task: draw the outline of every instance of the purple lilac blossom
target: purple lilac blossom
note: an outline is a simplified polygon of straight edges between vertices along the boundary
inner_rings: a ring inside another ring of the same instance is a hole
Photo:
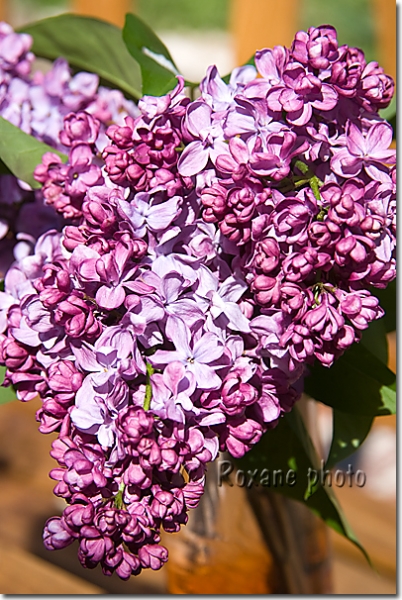
[[[123,124],[127,115],[138,116],[138,110],[134,103],[125,99],[121,92],[99,86],[99,76],[83,72],[72,75],[68,64],[62,57],[56,60],[46,74],[32,68],[35,57],[31,51],[32,39],[30,35],[14,33],[10,25],[3,22],[0,26],[0,115],[27,133],[63,152],[75,145],[76,139],[82,144],[96,144],[97,150],[102,151],[107,142],[105,131],[109,123]],[[8,268],[14,260],[32,253],[35,242],[42,233],[53,228],[61,229],[64,223],[50,206],[58,201],[57,208],[62,212],[63,201],[59,194],[55,197],[56,187],[54,182],[47,196],[47,202],[44,206],[42,191],[32,191],[29,186],[9,175],[0,175],[0,279],[3,279]],[[94,165],[87,166],[82,152],[74,159],[75,167],[70,170],[71,179],[65,183],[74,187],[76,193],[86,189],[86,185],[93,186],[98,172]],[[69,218],[76,215],[77,210],[73,207],[64,217]],[[81,176],[75,181],[77,173]]]
[[[46,154],[34,174],[43,185],[34,202],[50,215],[37,240],[32,231],[18,239],[22,245],[16,262],[7,270],[4,292],[0,292],[0,362],[6,366],[5,386],[13,385],[20,400],[43,399],[37,417],[41,433],[57,432],[51,453],[58,465],[51,473],[56,493],[68,503],[62,515],[47,520],[43,540],[48,549],[62,548],[77,540],[80,563],[126,579],[146,568],[158,569],[167,561],[167,551],[160,543],[160,531],[178,532],[203,493],[208,464],[221,450],[241,458],[299,399],[306,367],[316,360],[329,367],[383,311],[371,288],[384,288],[395,276],[395,156],[389,148],[391,127],[376,114],[392,100],[393,82],[376,63],[366,64],[362,51],[338,45],[334,28],[325,26],[297,33],[291,48],[262,49],[255,54],[255,65],[235,69],[227,85],[212,66],[200,86],[201,96],[192,103],[185,94],[182,77],[173,91],[159,98],[145,96],[134,110],[116,92],[99,88],[96,76],[82,73],[72,78],[64,61],[58,60],[48,75],[29,76],[29,40],[23,37],[3,58],[1,36],[16,35],[0,27],[0,62],[8,87],[4,108],[16,124],[41,139],[52,133],[49,143],[70,155],[65,166],[54,153]],[[20,202],[26,190],[8,179],[4,185],[12,192],[1,206]],[[7,236],[8,212],[0,214],[0,244]]]

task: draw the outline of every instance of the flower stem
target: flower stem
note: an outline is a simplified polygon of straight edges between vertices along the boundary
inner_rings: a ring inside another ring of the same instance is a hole
[[[314,196],[317,201],[321,201],[321,197],[320,195],[319,188],[322,183],[317,176],[314,175],[307,164],[300,160],[296,160],[294,165],[301,173],[307,177],[309,184]]]
[[[150,363],[146,362],[146,386],[144,402],[143,406],[144,410],[149,410],[151,402],[152,396],[152,388],[150,378],[152,374],[153,376],[154,370],[154,369]]]
[[[114,497],[114,505],[117,509],[121,509],[124,508],[123,493],[124,493],[125,485],[122,481],[122,483],[120,483],[119,489],[115,496]]]

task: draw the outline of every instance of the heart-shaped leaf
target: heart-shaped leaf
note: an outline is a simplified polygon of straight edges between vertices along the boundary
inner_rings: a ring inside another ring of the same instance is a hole
[[[254,484],[261,485],[263,472],[270,473],[271,477],[267,489],[274,491],[303,503],[333,529],[348,539],[358,547],[369,561],[368,556],[354,534],[347,521],[331,487],[322,484],[321,469],[324,466],[320,463],[299,411],[295,408],[290,413],[281,418],[276,428],[267,432],[255,446],[243,457],[236,461],[237,466],[248,474],[260,473],[260,480],[254,476]],[[274,471],[284,474],[282,478],[273,479]],[[293,477],[288,477],[291,472]]]
[[[362,444],[366,438],[371,428],[374,418],[369,416],[354,415],[349,413],[345,413],[335,409],[333,411],[333,434],[331,446],[325,467],[327,469],[332,469],[335,465],[355,452]]]
[[[381,360],[362,344],[354,344],[334,364],[331,368],[326,368],[319,364],[314,365],[310,370],[310,374],[305,378],[305,390],[308,395],[321,402],[341,411],[352,414],[371,417],[390,414],[395,414],[396,406],[396,376]]]
[[[0,116],[0,159],[12,173],[19,179],[27,183],[33,188],[40,188],[41,184],[34,179],[33,172],[36,166],[41,163],[43,155],[47,152],[52,152],[58,154],[65,163],[68,157],[64,154],[39,141],[32,136],[27,134]]]
[[[385,313],[384,317],[381,320],[385,327],[387,333],[391,332],[396,330],[396,302],[397,292],[396,287],[397,283],[395,279],[389,283],[386,289],[381,289],[373,288],[369,291],[378,298],[380,302],[381,307],[384,309]]]
[[[384,318],[377,320],[370,323],[369,327],[363,331],[362,337],[360,343],[366,348],[384,364],[388,365],[388,345],[386,324]]]
[[[113,88],[119,88],[125,95],[139,99],[142,95],[142,84],[140,67],[128,51],[122,39],[121,29],[107,22],[88,17],[71,14],[64,14],[59,16],[48,18],[23,27],[21,30],[31,35],[34,41],[32,49],[36,56],[54,60],[59,57],[64,57],[73,69],[86,71],[98,74],[103,84]]]
[[[150,95],[159,96],[164,94],[173,89],[177,84],[177,76],[179,72],[167,48],[151,29],[141,19],[130,13],[126,15],[126,19],[123,31],[123,39],[130,54],[137,62],[140,65],[142,77],[142,90],[144,95]],[[189,82],[186,83],[193,87],[196,85]]]

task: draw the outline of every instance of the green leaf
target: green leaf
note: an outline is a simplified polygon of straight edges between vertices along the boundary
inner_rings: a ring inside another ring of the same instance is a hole
[[[159,96],[164,94],[173,89],[177,84],[177,79],[176,77],[179,73],[175,64],[168,50],[164,44],[148,26],[148,25],[136,16],[130,13],[126,15],[126,19],[123,31],[123,39],[130,54],[137,62],[140,65],[142,77],[142,90],[144,95],[150,95]],[[187,82],[186,83],[194,88],[195,84]]]
[[[314,367],[310,367],[310,375],[305,378],[305,392],[313,398],[336,409],[347,413],[371,417],[390,414],[395,414],[396,404],[396,375],[389,370],[386,365],[362,344],[354,344],[345,354],[336,361],[332,367],[328,369],[317,363]]]
[[[396,330],[396,310],[397,288],[396,279],[392,280],[385,289],[370,288],[370,292],[378,298],[380,302],[380,306],[384,309],[385,313],[384,317],[380,320],[384,323],[387,333],[391,332]]]
[[[8,403],[17,399],[15,392],[12,387],[0,387],[0,405],[2,405]],[[6,369],[5,368],[5,367],[0,366],[0,386],[4,379]]]
[[[388,344],[385,320],[382,318],[371,322],[368,328],[363,331],[362,337],[360,343],[366,348],[384,364],[388,365]]]
[[[103,84],[113,88],[119,88],[124,94],[137,99],[142,96],[141,77],[141,72],[138,64],[129,53],[121,37],[121,29],[109,23],[93,18],[71,14],[64,14],[59,16],[48,18],[23,27],[21,30],[33,36],[34,41],[32,49],[36,56],[53,60],[61,56],[65,58],[73,69],[86,71],[98,74]]]
[[[3,161],[0,160],[0,174],[3,175],[7,175],[12,174],[9,168],[5,165]]]
[[[397,106],[396,98],[396,94],[394,94],[394,96],[391,101],[387,107],[388,108],[383,108],[379,111],[382,118],[387,120],[388,122],[392,124],[391,121],[396,118],[396,104]]]
[[[260,475],[260,479],[254,479],[254,484],[262,485],[264,469],[270,473],[269,489],[303,503],[318,516],[329,526],[352,542],[361,550],[368,560],[368,556],[351,529],[333,492],[329,485],[322,485],[323,479],[321,473],[323,462],[320,464],[313,445],[298,410],[294,408],[290,413],[281,418],[276,428],[267,432],[255,446],[243,457],[236,461],[239,468],[244,470],[249,476],[257,471]],[[274,478],[274,471],[284,474],[282,480]],[[292,478],[288,475],[292,472]]]
[[[371,428],[374,418],[370,416],[353,415],[333,409],[333,434],[331,446],[325,467],[327,469],[332,469],[335,465],[355,452],[361,445],[367,436]]]
[[[39,141],[32,136],[27,134],[0,116],[0,159],[16,177],[27,183],[33,188],[40,188],[41,184],[34,179],[33,172],[36,166],[41,163],[43,154],[47,152],[52,152],[60,156],[65,163],[68,157],[64,154]]]

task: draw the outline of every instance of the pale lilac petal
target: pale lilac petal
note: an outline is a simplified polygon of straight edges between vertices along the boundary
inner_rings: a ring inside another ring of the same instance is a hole
[[[178,163],[178,170],[181,175],[189,177],[195,175],[204,169],[208,163],[209,155],[209,150],[204,148],[202,142],[198,141],[194,141],[187,146],[182,153]]]
[[[229,145],[222,139],[215,139],[214,144],[211,148],[210,147],[209,153],[211,160],[215,165],[218,157],[219,156],[224,156],[225,154],[229,155]]]
[[[41,340],[39,336],[39,333],[35,331],[22,319],[19,328],[10,327],[10,333],[15,339],[23,344],[33,347],[41,346]]]
[[[210,434],[206,433],[204,436],[204,447],[210,452],[212,461],[215,460],[216,456],[218,455],[219,447],[219,440],[217,435],[212,432],[208,433]]]
[[[278,80],[278,73],[276,57],[271,49],[262,49],[264,50],[257,51],[255,55],[255,64],[258,71],[264,79],[271,80]]]
[[[79,429],[83,430],[87,430],[93,428],[97,428],[99,424],[103,423],[103,418],[100,411],[98,407],[92,405],[90,412],[84,408],[80,408],[74,407],[71,412],[71,419],[75,426]]]
[[[356,156],[352,156],[347,148],[342,148],[342,149],[334,151],[334,154],[331,160],[331,168],[336,174],[346,178],[353,177],[359,174],[363,166],[363,162],[360,158]]]
[[[245,65],[240,67],[236,67],[232,72],[230,78],[229,85],[234,89],[240,84],[245,84],[249,82],[254,80],[257,76],[257,72],[256,68],[252,65]]]
[[[174,344],[176,349],[181,355],[182,359],[187,360],[191,355],[190,345],[191,333],[189,329],[182,319],[170,315],[167,320],[166,325],[166,335]]]
[[[279,100],[282,106],[285,111],[294,113],[302,110],[304,106],[304,102],[303,98],[298,95],[294,90],[288,88],[284,88],[280,96]]]
[[[241,110],[239,109],[229,112],[229,113],[226,119],[224,130],[227,136],[231,138],[230,142],[237,140],[243,144],[246,144],[239,138],[233,137],[239,134],[250,133],[255,133],[257,130],[254,115],[239,111]]]
[[[389,174],[389,169],[382,165],[374,163],[366,164],[364,166],[366,172],[373,180],[378,181],[382,183],[391,184],[391,178]]]
[[[232,302],[225,302],[224,314],[229,318],[229,325],[232,329],[246,333],[250,332],[250,325],[248,319],[245,317],[240,308],[236,303]]]
[[[9,294],[5,292],[0,291],[0,333],[3,333],[7,327],[7,317],[8,309],[14,304],[16,304],[16,300]]]
[[[230,150],[233,156],[239,164],[247,164],[249,157],[249,150],[247,145],[241,138],[235,137],[230,140],[229,145]]]
[[[269,109],[275,112],[281,112],[282,110],[282,105],[279,100],[280,97],[283,90],[283,87],[278,86],[273,88],[268,92],[267,97],[267,101]]]
[[[202,389],[207,390],[218,389],[221,385],[221,379],[215,372],[212,368],[207,365],[199,362],[189,363],[188,362],[187,369],[193,373],[196,379],[198,387]]]
[[[91,163],[93,156],[92,150],[88,144],[81,143],[74,146],[70,152],[69,159],[70,164],[74,166],[77,165],[88,165]]]
[[[200,137],[200,131],[209,128],[211,125],[211,108],[204,102],[199,101],[193,103],[188,110],[186,116],[186,124],[189,131],[192,134],[196,137]]]
[[[125,299],[126,295],[123,286],[119,284],[119,286],[110,288],[106,286],[99,288],[96,294],[96,301],[99,306],[103,308],[111,310],[120,307],[123,303]]]
[[[230,276],[223,282],[219,288],[219,295],[226,301],[237,302],[248,288],[248,286],[245,281],[241,279],[234,276]]]
[[[162,304],[158,301],[150,297],[141,298],[140,305],[141,303],[141,315],[145,320],[146,323],[155,322],[162,320],[164,315],[164,310]]]
[[[75,401],[75,406],[72,411],[74,414],[73,422],[75,423],[75,414],[77,414],[78,420],[86,424],[82,427],[86,429],[96,424],[103,423],[104,420],[101,414],[100,408],[95,399],[95,393],[92,380],[92,376],[87,376],[82,383],[76,394]]]
[[[186,370],[182,362],[178,361],[173,361],[168,364],[164,370],[163,375],[163,380],[166,386],[170,389],[174,396],[176,396],[178,392],[178,388],[180,381],[184,378]]]
[[[180,274],[175,272],[171,272],[164,277],[162,281],[162,289],[167,303],[173,302],[177,299],[180,292],[183,287],[184,279]]]
[[[363,135],[361,131],[354,123],[350,123],[347,132],[347,146],[350,153],[356,156],[361,157],[366,156],[366,142]]]
[[[214,413],[213,411],[204,415],[201,419],[197,419],[198,423],[202,426],[211,426],[221,424],[225,422],[226,418],[225,414],[219,411],[215,411]]]
[[[181,353],[177,351],[172,351],[162,350],[158,349],[153,355],[148,357],[148,361],[153,365],[158,368],[168,364],[174,361],[182,361],[183,357]]]
[[[73,251],[70,261],[70,268],[74,271],[78,272],[84,279],[95,281],[99,281],[99,276],[96,271],[95,267],[96,263],[100,256],[96,251],[81,244],[80,244]]]
[[[335,107],[338,101],[338,94],[334,88],[330,85],[326,84],[322,84],[321,91],[323,98],[322,100],[316,100],[311,103],[315,108],[326,111],[331,110]]]
[[[271,396],[267,394],[263,394],[259,399],[258,403],[262,410],[263,414],[264,422],[268,423],[273,421],[280,417],[280,407],[278,402],[274,400]]]
[[[287,120],[294,125],[301,126],[307,124],[311,118],[312,114],[312,107],[310,103],[304,103],[302,110],[296,111],[288,112],[286,116]]]
[[[214,101],[226,103],[231,101],[231,96],[230,91],[227,85],[221,78],[219,74],[216,66],[210,66],[207,71],[207,74],[200,86],[202,90],[209,94],[213,97]]]
[[[176,196],[167,201],[150,207],[147,216],[147,223],[150,228],[155,231],[160,231],[166,229],[174,219],[178,216],[179,211],[178,207],[182,199]]]
[[[171,394],[164,382],[161,374],[157,373],[152,375],[150,379],[152,386],[152,400],[153,408],[157,405],[164,405],[168,400]]]
[[[108,448],[113,447],[115,438],[113,427],[113,422],[101,425],[97,433],[98,440],[101,446]]]
[[[244,90],[244,95],[248,98],[252,99],[257,98],[265,98],[272,87],[272,83],[263,79],[257,79],[247,84]],[[271,99],[271,102],[274,106],[275,100]],[[274,110],[271,105],[269,109]],[[276,106],[280,106],[278,102]],[[280,110],[279,108],[275,110]]]
[[[84,343],[77,345],[71,344],[71,349],[76,359],[77,364],[82,370],[90,372],[95,372],[99,371],[100,367],[98,362],[96,358],[96,353],[94,348],[88,344]]]
[[[188,298],[182,298],[166,306],[166,311],[169,315],[173,315],[181,319],[187,323],[190,328],[197,322],[201,320],[202,322],[205,318],[205,315],[202,311],[198,303]]]
[[[192,411],[194,407],[193,403],[188,394],[180,393],[179,393],[175,399],[175,402],[181,406],[184,410],[188,411]],[[187,370],[187,375],[190,375],[193,380],[194,378],[193,374],[188,371]]]
[[[175,403],[174,398],[169,398],[166,404],[166,418],[181,423],[185,423],[185,416],[181,407]]]
[[[154,292],[156,288],[146,283],[140,279],[137,279],[133,281],[125,281],[124,283],[124,287],[138,294],[149,294]]]
[[[208,332],[194,344],[193,356],[196,361],[200,363],[210,363],[217,359],[221,357],[224,351],[224,347],[217,336],[213,333]]]
[[[217,291],[219,282],[217,276],[212,273],[205,265],[200,265],[200,269],[198,271],[199,284],[197,288],[196,293],[200,296],[207,297],[208,293],[212,291]]]
[[[384,122],[375,124],[371,126],[368,132],[366,139],[366,143],[367,155],[371,157],[377,157],[377,152],[382,152],[387,149],[388,149],[392,142],[393,134],[392,126]]]

